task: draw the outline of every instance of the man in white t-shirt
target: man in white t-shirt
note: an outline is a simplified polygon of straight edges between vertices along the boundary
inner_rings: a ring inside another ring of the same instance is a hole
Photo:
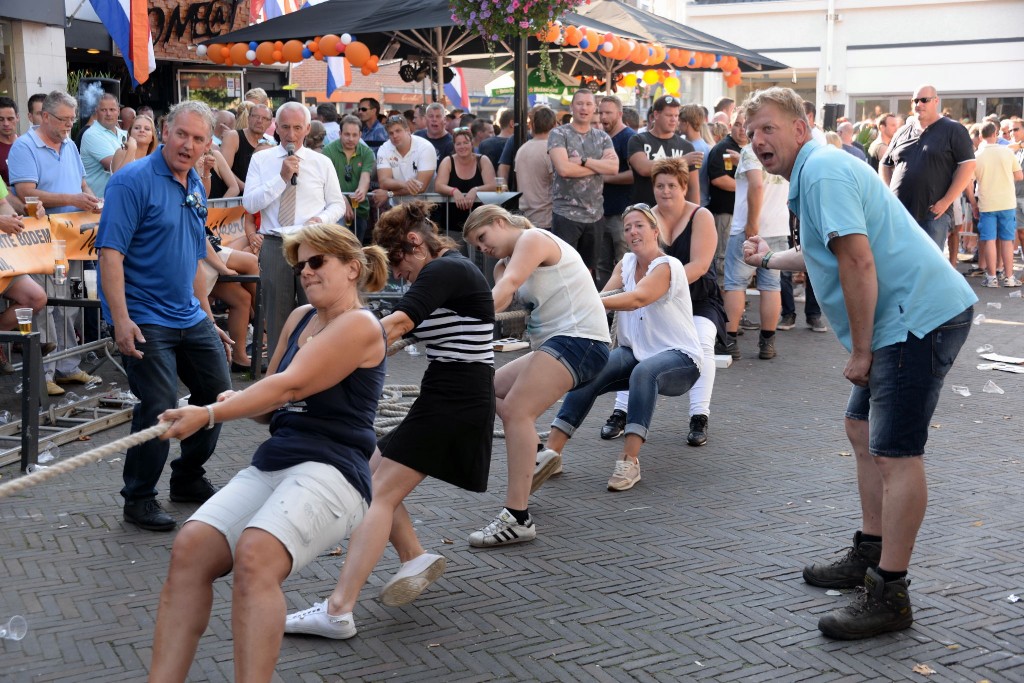
[[[437,164],[437,158],[434,146],[423,138],[412,135],[409,122],[404,115],[396,115],[388,118],[385,124],[389,139],[380,146],[377,152],[377,169],[379,188],[373,192],[374,200],[377,206],[382,206],[386,203],[394,204],[414,199],[428,190],[434,177]]]
[[[788,249],[789,223],[788,198],[789,184],[784,178],[765,172],[749,144],[742,148],[735,178],[736,187],[734,208],[724,263],[724,301],[728,320],[726,326],[727,337],[726,348],[735,360],[741,357],[737,340],[738,325],[745,306],[746,288],[756,270],[760,304],[759,359],[775,358],[775,333],[781,309],[780,271],[753,267],[743,261],[742,246],[744,241],[757,234],[767,242],[771,250]]]

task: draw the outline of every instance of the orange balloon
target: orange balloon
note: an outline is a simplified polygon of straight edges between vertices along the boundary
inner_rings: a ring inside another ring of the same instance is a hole
[[[588,47],[583,51],[590,53],[596,52],[600,47],[602,43],[601,36],[598,35],[596,31],[588,28],[586,31],[586,35],[588,42]]]
[[[319,50],[315,52],[314,51],[313,57],[315,60],[322,61],[325,59],[324,55]]]
[[[257,45],[256,52],[257,60],[263,63],[268,64],[274,62],[273,55],[274,51],[272,42],[263,42]]]
[[[647,57],[647,51],[646,46],[642,43],[637,43],[629,56],[629,60],[638,64],[644,64]]]
[[[560,37],[561,33],[560,27],[556,24],[552,23],[548,28],[544,40],[551,43],[556,42],[559,37]]]
[[[368,76],[372,74],[373,73],[371,69],[366,65],[364,64],[360,69],[363,76]]]
[[[222,49],[225,47],[221,44],[215,43],[208,46],[207,56],[214,64],[222,64],[224,61],[224,55]]]
[[[283,61],[283,53],[279,50],[274,50],[272,54],[273,62],[279,63]]]
[[[714,54],[710,53],[704,53],[703,57],[702,64],[704,68],[710,68],[715,63]]]
[[[281,51],[285,61],[295,63],[301,62],[303,58],[302,53],[305,44],[298,40],[290,40],[285,43],[283,48]]]
[[[576,46],[580,42],[581,36],[580,30],[576,27],[571,25],[565,29],[565,44],[572,46]]]
[[[339,54],[337,48],[340,39],[337,35],[331,34],[326,34],[319,40],[319,49],[322,54],[327,57],[336,56]]]
[[[237,64],[242,64],[248,61],[246,58],[246,53],[248,50],[248,44],[244,42],[239,42],[229,46],[229,53],[232,61]]]
[[[274,46],[275,50],[283,50],[284,44],[282,41],[274,41]]]
[[[370,53],[369,49],[364,43],[357,41],[350,42],[345,51],[345,56],[352,65],[358,67],[362,67],[370,57]]]

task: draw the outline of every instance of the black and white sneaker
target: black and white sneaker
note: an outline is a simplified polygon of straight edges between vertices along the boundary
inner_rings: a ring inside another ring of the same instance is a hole
[[[469,537],[469,544],[474,547],[491,547],[518,543],[530,541],[536,538],[537,531],[532,518],[528,518],[525,524],[519,524],[514,515],[504,508],[500,514],[488,525],[482,529],[472,533]]]

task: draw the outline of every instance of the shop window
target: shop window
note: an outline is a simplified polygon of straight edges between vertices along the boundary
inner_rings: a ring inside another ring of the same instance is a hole
[[[1009,118],[1014,116],[1021,117],[1024,106],[1024,98],[1020,97],[991,97],[985,99],[985,116],[993,114],[998,115],[1001,120]]]
[[[857,122],[868,120],[874,122],[883,114],[888,113],[891,102],[890,97],[880,98],[856,99],[854,102],[854,112],[847,112],[847,117],[850,121]]]
[[[238,71],[187,71],[183,70],[178,72],[178,91],[179,101],[190,100],[199,100],[216,109],[233,109],[240,103],[244,93],[242,72]]]
[[[10,22],[0,21],[0,96],[15,98],[13,76],[14,68],[13,59],[12,28]]]

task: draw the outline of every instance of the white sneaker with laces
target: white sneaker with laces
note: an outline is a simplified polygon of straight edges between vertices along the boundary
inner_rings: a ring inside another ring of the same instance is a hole
[[[515,517],[505,508],[489,525],[478,531],[472,533],[469,538],[470,545],[474,547],[491,547],[531,541],[536,538],[537,530],[531,518],[528,518],[526,524],[519,524]]]
[[[999,282],[997,277],[985,274],[982,279],[981,287],[990,288],[999,288]]]
[[[338,616],[328,614],[328,602],[325,600],[305,610],[290,614],[286,618],[285,633],[313,635],[334,639],[348,639],[354,637],[357,632],[351,612]]]
[[[612,475],[608,482],[608,490],[613,491],[622,491],[630,489],[641,479],[639,462],[627,458],[622,460],[617,461]]]
[[[531,490],[531,494],[537,491],[544,483],[551,476],[562,474],[562,455],[551,449],[545,449],[537,455],[536,463]]]
[[[442,556],[429,553],[425,553],[407,562],[403,563],[394,576],[380,591],[380,599],[386,606],[398,606],[411,603],[431,584],[442,576],[446,567],[446,559]]]
[[[1021,280],[1017,279],[1016,277],[1011,275],[1003,280],[1002,283],[1004,287],[1012,288],[1013,287],[1020,287],[1022,284]]]

